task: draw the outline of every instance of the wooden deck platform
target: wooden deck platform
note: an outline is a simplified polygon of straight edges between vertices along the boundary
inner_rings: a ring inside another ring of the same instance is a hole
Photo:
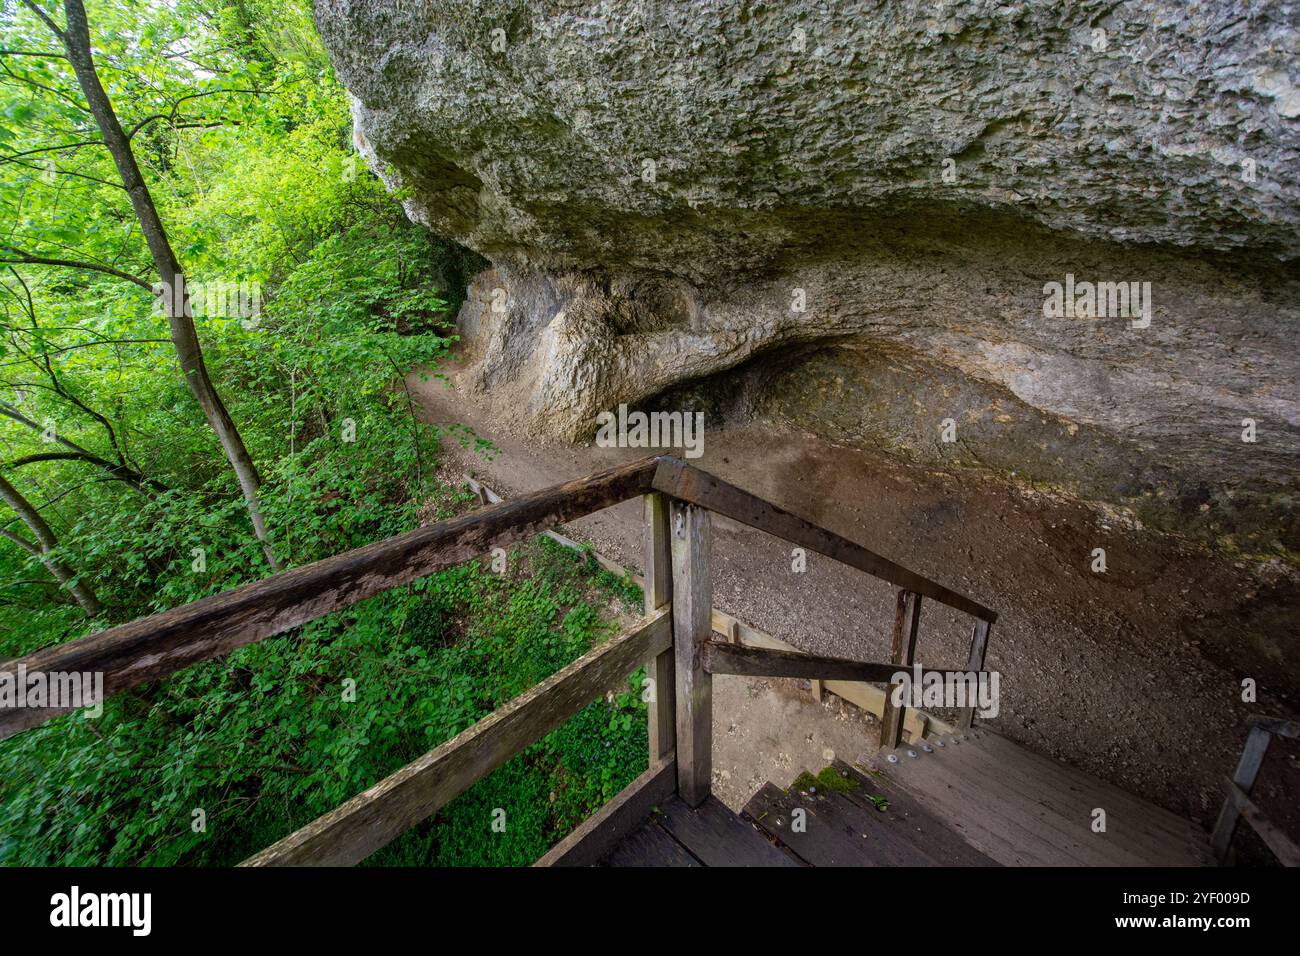
[[[1066,765],[1034,753],[984,729],[928,742],[929,749],[905,747],[878,755],[872,766],[858,767],[836,761],[815,787],[806,777],[787,790],[766,783],[737,815],[711,797],[695,811],[665,789],[652,811],[644,804],[623,838],[588,858],[606,866],[1192,866],[1212,864],[1208,835],[1187,820]],[[1105,810],[1105,831],[1094,830],[1094,810]]]
[[[1002,864],[1014,866],[1204,866],[1213,864],[1208,835],[1192,822],[1073,767],[1034,752],[982,727],[974,732],[929,742],[930,752],[909,744],[875,756],[873,781],[887,793],[908,795],[975,847]],[[1105,811],[1105,831],[1093,830],[1096,810]],[[887,760],[892,752],[898,762]]]

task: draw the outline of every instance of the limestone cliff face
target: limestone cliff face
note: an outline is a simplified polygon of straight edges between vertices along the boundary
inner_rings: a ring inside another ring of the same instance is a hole
[[[620,403],[702,402],[718,414],[768,415],[840,440],[940,462],[980,465],[1187,521],[1283,528],[1300,456],[1300,161],[1300,3],[1229,0],[716,2],[388,0],[317,0],[316,21],[353,100],[357,144],[418,220],[484,254],[495,266],[476,280],[459,319],[472,366],[466,377],[506,414],[555,438],[589,437],[596,413]],[[1135,283],[1146,309],[1121,310],[1116,284],[1089,315],[1085,283]],[[1053,309],[1050,283],[1073,284],[1080,308]],[[942,441],[944,421],[955,422],[957,442]],[[1256,442],[1243,441],[1243,419],[1253,420]]]

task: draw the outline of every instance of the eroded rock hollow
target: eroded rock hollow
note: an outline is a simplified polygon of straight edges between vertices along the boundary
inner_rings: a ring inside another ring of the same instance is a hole
[[[760,415],[853,444],[952,466],[980,467],[1131,508],[1179,527],[1234,534],[1256,546],[1298,545],[1291,501],[1300,454],[1297,329],[1300,312],[1300,116],[1298,4],[1284,2],[899,0],[822,2],[506,2],[502,0],[318,0],[316,20],[353,102],[356,144],[417,220],[481,253],[493,266],[475,279],[458,320],[469,365],[461,378],[517,424],[561,440],[590,438],[598,412],[627,403],[700,407],[716,417]]]

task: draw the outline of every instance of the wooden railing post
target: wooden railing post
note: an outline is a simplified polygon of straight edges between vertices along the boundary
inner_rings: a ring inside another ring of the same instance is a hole
[[[711,540],[710,513],[703,508],[673,499],[670,505],[673,646],[676,684],[676,753],[678,773],[678,794],[689,807],[699,806],[711,793],[711,677],[703,667],[703,646],[711,637],[712,598],[709,559]]]
[[[1231,783],[1248,797],[1251,793],[1270,742],[1270,734],[1263,726],[1252,726]],[[1237,801],[1228,798],[1223,806],[1212,835],[1211,846],[1218,863],[1224,864],[1240,818],[1241,811]]]
[[[648,616],[670,602],[672,593],[672,565],[669,526],[668,501],[662,493],[651,493],[644,496],[644,588],[645,612]],[[646,675],[649,682],[648,715],[649,761],[651,766],[675,750],[675,686],[674,649],[670,647],[646,663]]]
[[[905,590],[899,590],[896,607],[896,614],[892,644],[891,662],[903,670],[910,669],[914,661],[921,606],[921,595]],[[894,706],[893,700],[895,684],[888,684],[885,689],[886,694],[881,717],[881,725],[879,746],[882,750],[895,748],[900,744],[905,708]]]
[[[973,627],[967,666],[967,671],[983,671],[990,627],[990,622],[983,620],[977,620]],[[972,705],[961,709],[956,726],[956,730],[963,732],[971,729],[976,708]]]

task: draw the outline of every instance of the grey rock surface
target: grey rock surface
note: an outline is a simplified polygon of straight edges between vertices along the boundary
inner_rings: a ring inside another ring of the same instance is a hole
[[[1300,4],[1285,2],[991,2],[635,2],[628,0],[534,4],[488,0],[319,0],[315,18],[353,103],[357,145],[420,222],[477,250],[496,266],[476,279],[460,318],[473,382],[507,419],[566,441],[591,436],[596,413],[622,402],[656,404],[686,396],[732,414],[762,414],[844,441],[935,461],[978,465],[1101,498],[1151,504],[1176,520],[1281,523],[1285,540],[1300,453],[1297,323],[1300,318]],[[1046,285],[1075,281],[1150,283],[1148,315],[1045,315]],[[959,442],[937,441],[944,420],[957,422]],[[1256,442],[1242,441],[1244,419],[1255,421]]]

